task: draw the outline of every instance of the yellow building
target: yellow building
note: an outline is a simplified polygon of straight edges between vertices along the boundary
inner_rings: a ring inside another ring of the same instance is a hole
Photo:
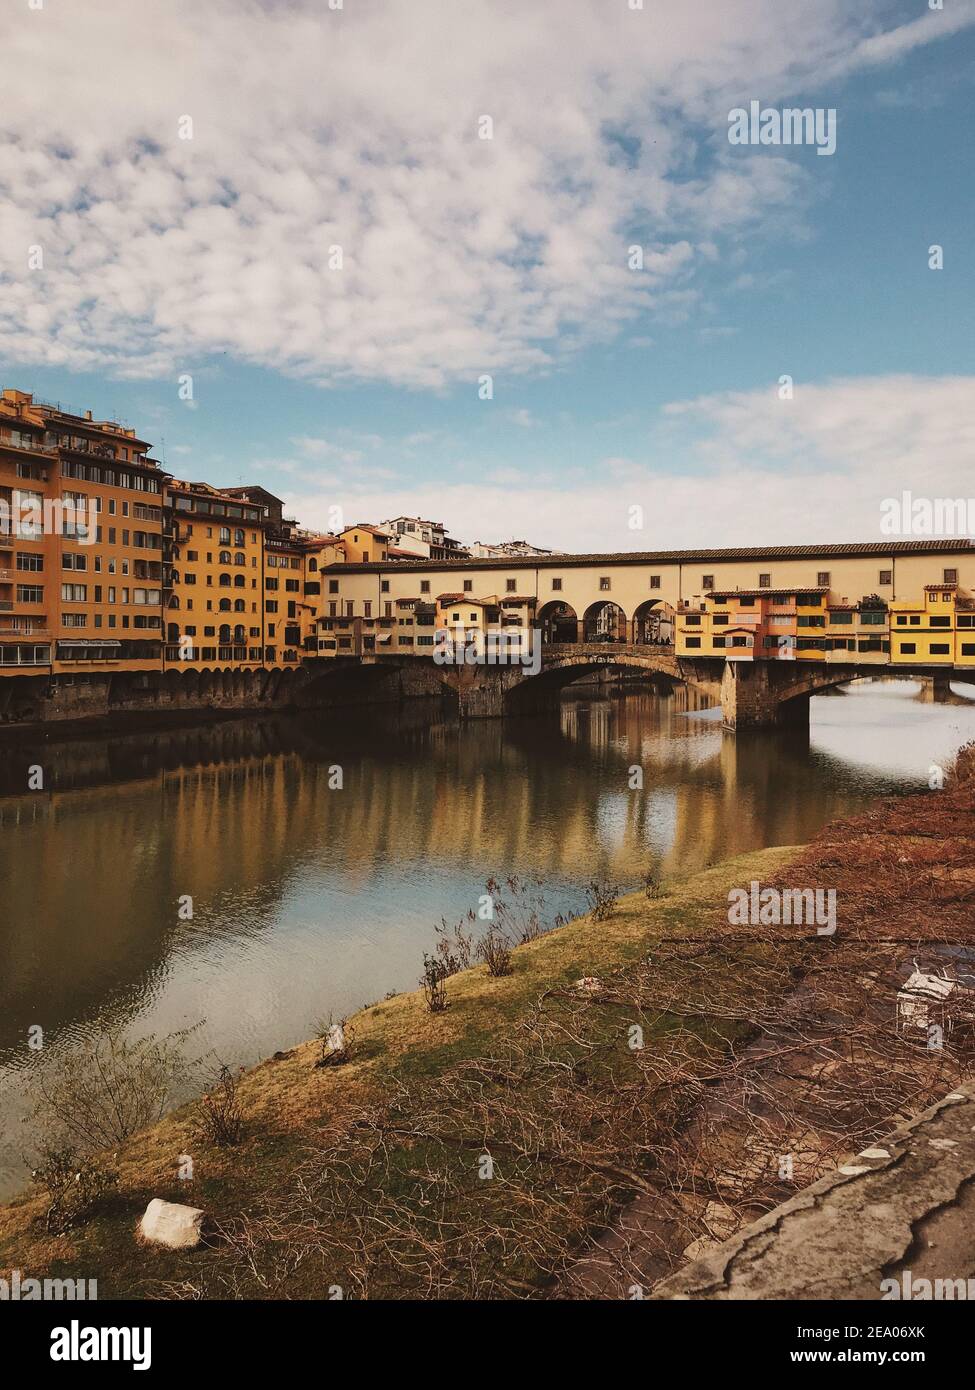
[[[975,598],[956,596],[955,605],[956,630],[955,635],[955,665],[975,667]]]
[[[166,668],[184,670],[230,665],[246,668],[263,666],[266,659],[264,628],[264,527],[260,509],[209,485],[173,479],[167,484],[167,500],[172,512],[172,586],[166,613]]]
[[[957,583],[925,584],[921,600],[895,600],[890,603],[891,658],[893,665],[954,665],[956,651],[956,613],[958,609]]]
[[[371,525],[362,524],[353,527],[349,527],[340,533],[340,539],[344,544],[346,563],[381,563],[389,560],[389,552],[393,539],[389,533]]]

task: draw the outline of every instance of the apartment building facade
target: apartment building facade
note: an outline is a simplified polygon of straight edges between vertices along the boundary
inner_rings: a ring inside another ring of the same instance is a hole
[[[55,674],[66,680],[96,668],[105,671],[155,671],[161,668],[163,639],[162,617],[166,579],[163,494],[168,475],[148,456],[149,444],[119,424],[69,412],[18,390],[5,389],[0,396],[0,661],[0,674]]]

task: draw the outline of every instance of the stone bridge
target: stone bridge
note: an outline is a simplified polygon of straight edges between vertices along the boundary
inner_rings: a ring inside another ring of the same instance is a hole
[[[909,667],[791,661],[727,661],[721,658],[676,656],[673,646],[612,642],[546,643],[542,649],[541,669],[536,673],[518,665],[437,665],[432,657],[390,653],[365,653],[361,658],[331,659],[311,682],[354,679],[354,673],[385,673],[390,698],[426,693],[446,688],[456,696],[461,718],[495,718],[510,714],[534,712],[555,706],[564,687],[594,669],[637,669],[698,690],[721,707],[724,726],[734,729],[758,728],[807,722],[810,696],[860,677],[887,674],[947,682],[951,679],[971,680],[971,671]]]

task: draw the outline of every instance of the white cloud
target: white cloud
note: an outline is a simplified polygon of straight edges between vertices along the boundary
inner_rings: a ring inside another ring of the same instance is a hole
[[[443,519],[452,533],[465,540],[527,536],[537,544],[579,551],[608,551],[750,544],[816,543],[841,540],[882,540],[880,502],[907,489],[917,496],[966,498],[975,493],[971,463],[975,448],[975,377],[887,376],[798,387],[794,401],[780,401],[774,389],[706,396],[668,406],[647,459],[604,457],[574,480],[541,481],[534,470],[488,472],[474,461],[449,471],[442,483],[376,490],[349,475],[332,478],[328,487],[311,487],[295,499],[295,509],[310,524],[324,524],[327,506],[340,503],[349,515],[423,514]],[[644,507],[644,530],[629,529],[629,507]],[[668,459],[667,472],[655,460]]]
[[[328,383],[353,377],[433,388],[483,372],[546,370],[567,347],[611,337],[648,307],[670,318],[694,311],[694,265],[718,260],[748,228],[766,228],[808,196],[811,176],[799,162],[774,154],[733,162],[720,137],[742,91],[792,98],[829,72],[884,61],[940,34],[937,16],[885,32],[876,17],[881,1],[853,7],[841,0],[700,0],[692,6],[649,0],[643,12],[601,0],[357,0],[334,12],[318,0],[172,0],[153,22],[133,0],[86,0],[7,16],[4,38],[5,91],[0,116],[0,351],[11,360],[133,376],[173,374],[216,352]],[[647,270],[629,272],[625,252],[637,234],[647,249]],[[950,27],[970,21],[970,0],[956,0]],[[476,139],[478,117],[494,118],[494,140]],[[44,270],[26,270],[30,246],[43,247]],[[328,269],[329,247],[342,246],[343,269]],[[193,140],[176,138],[182,117],[192,117]]]

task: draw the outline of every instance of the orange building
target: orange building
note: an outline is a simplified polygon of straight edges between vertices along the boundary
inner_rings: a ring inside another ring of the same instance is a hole
[[[76,415],[17,390],[5,389],[0,397],[0,674],[57,674],[61,677],[121,671],[157,671],[161,667],[165,576],[163,490],[167,476],[147,454],[149,445],[120,424]]]
[[[171,479],[166,494],[172,523],[171,590],[167,598],[165,668],[188,669],[230,664],[245,668],[262,666],[266,660],[264,617],[264,522],[261,509],[208,484]]]

